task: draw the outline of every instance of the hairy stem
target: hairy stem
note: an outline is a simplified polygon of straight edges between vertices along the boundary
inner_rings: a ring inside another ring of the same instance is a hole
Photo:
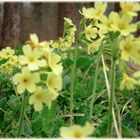
[[[89,118],[92,119],[93,109],[94,104],[96,95],[96,93],[97,81],[99,69],[100,57],[98,57],[97,60],[95,72],[93,85],[92,96],[90,104],[90,107]]]
[[[20,137],[21,134],[23,121],[25,112],[26,99],[26,95],[24,94],[22,97],[21,109],[20,113],[19,124],[18,130],[17,137]]]
[[[74,50],[73,60],[74,62],[73,61],[72,74],[72,78],[70,90],[70,125],[72,125],[73,121],[72,123],[73,117],[73,102],[74,88],[75,83],[76,71],[76,66],[78,51],[78,44],[76,43]]]
[[[110,138],[112,135],[112,118],[113,104],[114,97],[115,91],[115,62],[113,58],[112,57],[111,70],[111,87],[110,91],[109,106],[109,115],[108,128],[108,132]]]

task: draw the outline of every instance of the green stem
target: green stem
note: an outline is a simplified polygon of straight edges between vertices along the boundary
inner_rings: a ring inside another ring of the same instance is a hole
[[[25,92],[24,95],[22,97],[21,109],[19,121],[19,126],[18,130],[17,137],[20,137],[21,134],[23,121],[25,112],[26,98]]]
[[[108,129],[108,134],[110,138],[112,135],[112,124],[113,120],[112,122],[112,117],[113,103],[115,91],[115,62],[113,58],[112,57],[111,70],[111,87],[110,91],[109,106],[109,114]]]
[[[97,81],[99,69],[100,57],[100,55],[97,59],[96,67],[95,72],[93,85],[92,96],[90,106],[89,118],[91,119],[92,118],[93,110],[94,103],[95,101],[96,93]]]
[[[78,51],[78,44],[76,43],[74,51],[73,62],[74,60],[72,70],[72,78],[70,90],[70,125],[72,125],[73,121],[72,123],[73,117],[73,102],[74,88],[75,83],[76,71],[76,66]]]

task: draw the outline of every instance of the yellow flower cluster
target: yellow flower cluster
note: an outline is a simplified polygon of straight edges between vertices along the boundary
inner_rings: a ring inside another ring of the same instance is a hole
[[[102,2],[95,2],[94,7],[92,8],[86,8],[84,7],[80,12],[84,17],[87,20],[89,20],[89,24],[87,27],[85,24],[85,30],[84,30],[86,38],[90,41],[87,46],[87,50],[88,54],[94,53],[94,52],[98,51],[99,46],[102,39],[106,36],[108,32],[112,31],[113,32],[120,32],[120,35],[125,37],[129,35],[137,30],[137,23],[132,23],[134,15],[135,16],[136,16],[138,11],[140,11],[140,5],[139,3],[131,2],[121,2],[120,5],[121,9],[120,13],[112,11],[108,16],[105,16],[104,14],[107,8],[107,4]],[[97,45],[93,45],[94,42]],[[97,42],[99,43],[96,43]]]
[[[7,47],[5,48],[0,51],[0,62],[3,64],[0,64],[0,72],[2,73],[6,73],[10,74],[13,70],[13,68],[17,65],[18,61],[18,59],[16,55],[15,56],[15,51],[9,47]]]
[[[64,29],[63,36],[59,38],[58,43],[57,41],[58,45],[58,48],[62,50],[63,51],[67,50],[70,46],[71,48],[71,46],[75,41],[75,35],[76,27],[72,22],[72,20],[68,18],[64,18],[64,22],[65,20],[64,25]]]
[[[53,51],[49,45],[45,41],[40,43],[36,34],[31,34],[30,36],[30,40],[26,42],[27,44],[23,46],[22,51],[23,49],[23,55],[19,55],[18,58],[19,62],[21,65],[21,71],[17,73],[13,76],[13,80],[14,84],[16,84],[18,93],[21,94],[25,93],[26,91],[31,95],[29,99],[29,104],[34,105],[34,109],[37,111],[41,111],[43,107],[43,103],[47,105],[50,109],[51,105],[51,101],[56,99],[58,95],[58,90],[59,92],[62,88],[62,78],[61,76],[63,69],[61,62],[61,57]],[[41,85],[42,81],[41,76],[41,74],[46,74],[47,78],[44,82],[46,86],[45,87]]]
[[[121,8],[120,12],[117,12],[113,11],[108,14],[108,16],[104,15],[107,8],[107,4],[103,2],[95,2],[95,3],[93,8],[86,8],[84,7],[80,13],[85,17],[83,18],[87,21],[88,25],[85,25],[84,31],[85,37],[88,41],[87,42],[87,52],[88,54],[92,54],[98,51],[102,40],[111,32],[115,32],[113,33],[119,32],[119,45],[118,49],[120,54],[120,58],[125,62],[130,60],[139,65],[140,65],[140,38],[136,38],[131,34],[137,31],[137,23],[132,23],[133,19],[133,17],[137,16],[137,12],[140,11],[140,4],[136,2],[120,2],[120,8]],[[120,85],[120,89],[122,90],[125,88],[129,89],[134,89],[135,85],[139,83],[136,77],[134,76],[130,77],[127,73],[127,71],[123,72],[123,79]]]
[[[87,122],[85,126],[73,125],[69,127],[61,127],[60,130],[60,136],[63,138],[85,138],[93,133],[94,129],[94,127]]]

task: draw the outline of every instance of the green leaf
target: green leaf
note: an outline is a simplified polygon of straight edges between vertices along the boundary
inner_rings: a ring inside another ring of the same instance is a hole
[[[0,108],[4,110],[6,107],[6,102],[7,100],[5,96],[4,98],[0,99]],[[1,129],[3,122],[4,124],[3,120],[4,122],[4,113],[1,109],[0,112],[0,127]]]
[[[81,56],[77,61],[77,68],[85,68],[89,67],[92,62],[91,59],[90,59],[86,56]]]
[[[10,59],[8,58],[9,59],[4,59],[0,60],[0,65],[4,64]]]
[[[42,109],[41,116],[42,120],[44,129],[43,128],[44,131],[42,132],[46,133],[47,136],[51,136],[50,135],[51,132],[49,132],[53,130],[51,130],[52,128],[52,120],[53,122],[56,117],[56,104],[57,106],[56,101],[57,100],[53,101],[52,102],[50,110],[47,106],[44,106],[43,111]]]
[[[125,137],[130,137],[128,138],[132,137],[133,137],[133,138],[138,136],[138,134],[133,130],[123,125],[122,126],[122,136]]]

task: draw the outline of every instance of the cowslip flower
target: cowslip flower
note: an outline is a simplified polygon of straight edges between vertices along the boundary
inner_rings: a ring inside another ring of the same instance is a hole
[[[98,40],[94,41],[94,42],[89,44],[87,48],[87,50],[88,54],[92,54],[99,50],[99,48],[101,41],[99,38]]]
[[[64,17],[65,23],[70,24],[68,25],[73,26],[74,25],[71,19],[69,18]]]
[[[60,37],[59,40],[59,48],[63,51],[64,51],[70,47],[71,46],[71,42],[66,41],[65,39]],[[66,38],[68,38],[67,36]]]
[[[131,58],[134,62],[136,59],[135,58],[137,55],[137,49],[139,45],[135,40],[134,42],[134,37],[132,36],[128,36],[127,38],[120,41],[119,47],[121,51],[121,57],[123,60],[127,61]]]
[[[37,70],[40,68],[38,67],[42,67],[46,66],[46,60],[44,59],[39,59],[43,56],[43,52],[37,49],[38,48],[31,49],[33,48],[29,45],[25,45],[24,47],[23,45],[23,53],[24,55],[19,56],[19,60],[20,64],[25,65],[27,64],[29,69],[32,70]]]
[[[137,79],[137,84],[140,85],[140,71],[138,71],[134,73],[133,76],[133,77]]]
[[[97,25],[98,27],[104,29],[105,30],[112,31],[113,29],[112,30],[113,20],[113,16],[112,11],[109,15],[109,17],[103,16],[102,16],[101,20],[100,18],[101,23]]]
[[[36,34],[35,33],[31,34],[30,34],[29,38],[31,39],[25,43],[29,44],[34,48],[38,48],[39,49],[48,47],[48,43],[45,41],[39,42],[39,40]]]
[[[135,2],[120,2],[120,6],[123,12],[131,16],[137,16],[137,12],[140,11],[140,4]]]
[[[122,90],[126,88],[129,90],[134,89],[136,84],[137,84],[137,81],[133,78],[129,76],[125,73],[123,75],[123,80],[121,81],[120,88]]]
[[[60,91],[62,88],[62,79],[61,75],[57,75],[52,72],[50,73],[48,73],[47,82],[48,83],[46,83],[49,89],[54,89],[56,91]]]
[[[7,48],[2,49],[2,52],[1,50],[3,57],[4,58],[8,58],[12,56],[13,54],[14,56],[15,50],[14,50],[9,47],[5,47]]]
[[[94,8],[87,8],[83,7],[82,9],[82,13],[80,10],[79,12],[87,19],[93,19],[94,17],[93,12],[94,14]]]
[[[135,32],[137,28],[137,25],[135,24],[130,24],[131,20],[132,22],[132,17],[126,14],[124,14],[121,16],[117,13],[115,12],[113,12],[111,13],[113,22],[112,27],[113,31],[119,31],[121,34],[122,35],[126,36],[133,32]]]
[[[87,122],[85,126],[74,125],[69,127],[61,127],[60,130],[60,136],[63,138],[84,138],[92,134],[94,130],[94,127],[88,123]]]
[[[88,40],[92,39],[90,38],[95,39],[97,36],[97,28],[93,27],[91,26],[93,25],[88,25],[90,26],[85,27],[85,34]]]
[[[140,60],[139,62],[140,58],[140,41],[139,41],[135,39],[133,45],[135,46],[133,46],[135,50],[135,55],[132,56],[132,60],[137,64],[140,65]]]
[[[101,19],[103,15],[106,10],[107,6],[107,3],[95,2],[95,7],[93,11],[93,13],[94,19],[99,20]]]
[[[33,103],[35,111],[41,111],[43,108],[43,103],[47,105],[49,109],[51,106],[51,104],[52,100],[56,99],[58,95],[59,94],[55,91],[51,89],[44,89],[41,87],[37,87],[34,93],[33,92],[29,99],[29,104],[30,104],[32,105]]]
[[[84,6],[82,9],[82,12],[79,12],[87,19],[91,19],[100,20],[102,17],[107,7],[107,4],[105,3],[95,2],[95,8],[87,8],[87,10]]]
[[[17,84],[17,91],[20,95],[21,94],[26,90],[32,93],[33,92],[35,91],[36,87],[36,82],[37,84],[40,80],[40,76],[39,73],[35,72],[36,73],[31,73],[31,72],[27,67],[23,67],[21,71],[21,73],[18,73],[12,78],[14,83]]]
[[[61,59],[62,58],[58,55],[54,53],[50,53],[52,54],[49,54],[48,61],[48,63],[53,72],[57,75],[61,74],[63,70],[63,67],[61,63],[60,64]]]

